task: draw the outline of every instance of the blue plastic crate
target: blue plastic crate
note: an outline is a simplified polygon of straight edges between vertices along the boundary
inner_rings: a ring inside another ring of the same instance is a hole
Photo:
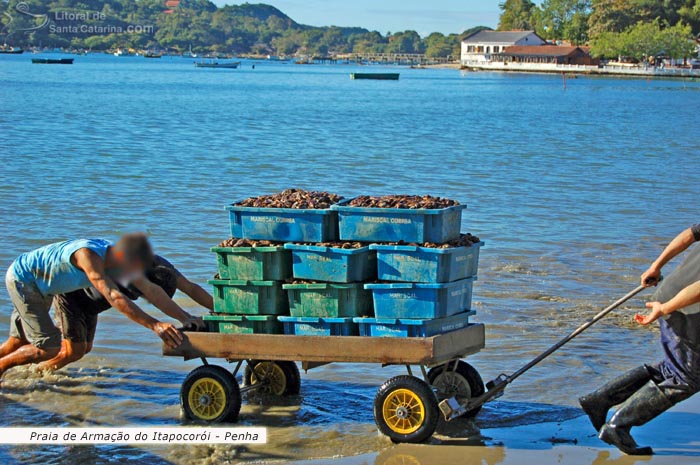
[[[290,335],[313,336],[354,336],[358,335],[358,325],[353,322],[353,318],[327,318],[299,317],[279,316],[278,319],[284,324],[284,333]]]
[[[473,282],[476,278],[468,278],[450,283],[434,284],[409,283],[365,284],[365,289],[372,290],[374,305],[374,316],[381,319],[390,318],[409,318],[430,319],[447,317],[471,309],[472,292]]]
[[[446,283],[477,276],[480,247],[484,245],[483,241],[468,247],[455,247],[443,249],[412,246],[392,246],[376,244],[369,245],[370,249],[377,251],[377,259],[378,281],[391,281],[425,283]]]
[[[412,337],[428,337],[461,329],[469,325],[469,317],[476,313],[472,311],[470,311],[448,317],[437,319],[392,319],[370,318],[354,318],[353,321],[358,324],[360,336],[381,337],[397,337],[401,338]]]
[[[352,200],[347,200],[331,206],[331,210],[338,211],[339,232],[340,240],[371,242],[425,242],[442,243],[459,238],[462,214],[467,205],[457,205],[442,209],[420,209],[372,208],[352,207],[347,204]]]
[[[376,253],[368,247],[349,249],[336,248],[307,245],[285,244],[285,249],[291,250],[293,273],[294,278],[340,283],[360,282],[375,279],[377,270]]]
[[[338,227],[337,212],[327,209],[299,209],[246,207],[230,205],[225,208],[229,211],[231,236],[244,239],[298,242],[319,242],[334,241],[338,239]]]

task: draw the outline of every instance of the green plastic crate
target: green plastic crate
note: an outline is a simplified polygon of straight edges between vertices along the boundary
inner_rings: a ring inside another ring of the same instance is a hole
[[[272,315],[212,315],[205,315],[203,318],[207,323],[210,332],[214,332],[228,334],[282,334],[282,324],[278,321],[276,316]]]
[[[283,281],[292,277],[292,254],[282,246],[269,246],[267,247],[237,247],[233,248],[221,247],[214,247],[210,250],[215,253],[217,257],[219,275],[222,280],[274,280]]]
[[[365,290],[362,283],[341,284],[321,283],[313,284],[285,284],[282,288],[288,292],[290,315],[296,317],[320,317],[324,318],[355,317],[365,315],[372,315],[373,305],[371,292]]]
[[[216,313],[252,315],[281,315],[288,314],[289,305],[286,293],[282,288],[282,282],[276,281],[219,280],[211,280],[208,282],[214,286],[214,309]]]

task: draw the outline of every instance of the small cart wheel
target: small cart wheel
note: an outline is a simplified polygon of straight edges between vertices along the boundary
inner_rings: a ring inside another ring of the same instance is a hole
[[[424,381],[416,377],[403,375],[392,378],[387,381],[379,388],[374,401],[374,417],[379,430],[393,441],[399,443],[420,443],[430,438],[436,429],[440,415],[437,399],[431,387]]]
[[[225,421],[236,422],[241,406],[241,396],[239,386],[232,374],[222,367],[213,365],[206,365],[197,368],[190,373],[184,381],[181,389],[180,402],[186,418],[191,420],[215,423]]]
[[[251,386],[260,383],[264,383],[259,392],[280,396],[291,395],[298,395],[301,388],[301,378],[299,370],[295,362],[287,361],[250,361],[246,367],[244,375],[244,385]]]
[[[448,398],[455,397],[461,402],[466,402],[473,398],[479,397],[485,393],[485,387],[482,378],[476,369],[468,363],[460,360],[457,363],[456,369],[452,361],[446,365],[436,366],[429,371],[427,376],[430,383],[436,390],[436,395],[440,401]],[[462,417],[473,418],[480,412],[481,406],[465,413]]]

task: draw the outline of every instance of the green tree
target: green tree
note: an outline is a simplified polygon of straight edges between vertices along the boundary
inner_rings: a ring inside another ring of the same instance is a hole
[[[662,29],[657,36],[664,54],[670,58],[679,59],[686,59],[696,54],[695,43],[691,40],[693,32],[690,25],[679,21],[676,25]]]
[[[660,40],[660,29],[659,20],[651,22],[645,22],[641,21],[621,34],[621,46],[622,44],[621,54],[625,56],[634,58],[640,61],[644,61],[651,57],[655,57],[663,52],[663,46]]]
[[[692,29],[693,34],[700,34],[700,0],[689,0],[683,3],[685,4],[678,11],[680,19],[690,25]]]
[[[591,0],[544,0],[537,15],[537,32],[545,38],[556,40],[561,39],[570,41],[575,44],[582,44],[587,42],[588,38],[588,19],[590,15],[591,7]]]
[[[592,52],[595,56],[611,58],[618,57],[626,57],[644,61],[657,56],[665,56],[676,59],[683,59],[692,56],[695,52],[695,46],[692,37],[692,30],[690,26],[681,22],[673,26],[662,27],[661,22],[657,19],[653,21],[641,21],[622,32],[603,32],[595,36],[591,42]]]
[[[643,11],[635,0],[592,0],[591,6],[592,10],[588,21],[589,27],[588,33],[590,37],[594,37],[602,33],[608,32],[621,33],[638,22],[643,19]]]
[[[420,37],[416,31],[405,31],[404,32],[394,33],[389,39],[389,43],[386,49],[387,53],[423,53],[423,44]]]
[[[590,42],[591,54],[596,57],[607,58],[616,58],[620,57],[624,47],[622,42],[620,33],[604,31],[598,34],[592,38]]]
[[[425,51],[426,56],[433,58],[438,57],[446,57],[453,54],[455,47],[455,42],[458,42],[458,37],[455,35],[445,36],[438,32],[436,32],[431,34],[424,39]]]
[[[536,6],[531,0],[506,0],[498,5],[502,11],[500,16],[498,30],[530,30],[535,28],[535,25],[533,16],[537,10]]]

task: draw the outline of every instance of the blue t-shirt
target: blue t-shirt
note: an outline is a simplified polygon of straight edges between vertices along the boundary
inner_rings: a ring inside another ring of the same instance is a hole
[[[34,283],[42,294],[46,296],[66,293],[92,286],[86,274],[71,263],[71,257],[78,249],[87,248],[104,258],[107,250],[113,243],[103,239],[77,239],[51,244],[21,255],[11,265],[13,272],[18,280],[28,283]]]

